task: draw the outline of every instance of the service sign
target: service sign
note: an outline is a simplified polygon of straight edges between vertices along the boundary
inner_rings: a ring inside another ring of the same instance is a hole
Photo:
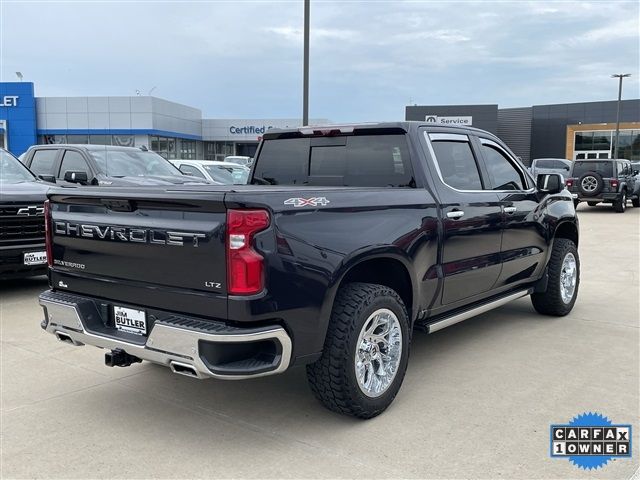
[[[429,114],[425,116],[425,121],[428,123],[432,123],[440,125],[449,125],[468,126],[472,126],[472,116],[445,116],[429,115]]]

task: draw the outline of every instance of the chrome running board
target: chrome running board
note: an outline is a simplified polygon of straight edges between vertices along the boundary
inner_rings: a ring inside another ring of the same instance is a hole
[[[529,295],[532,291],[532,289],[528,289],[519,291],[478,306],[466,311],[438,320],[433,323],[425,325],[428,333],[432,333],[468,319],[486,312],[504,305],[519,298]]]

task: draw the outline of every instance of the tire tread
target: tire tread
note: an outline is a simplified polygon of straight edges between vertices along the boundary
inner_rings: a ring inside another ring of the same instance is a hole
[[[307,376],[310,387],[315,396],[329,409],[336,412],[361,418],[371,418],[383,412],[395,397],[397,390],[393,394],[387,404],[377,409],[364,408],[358,398],[354,398],[346,370],[354,363],[348,344],[352,335],[357,335],[355,318],[359,312],[365,309],[377,298],[381,296],[393,298],[402,308],[405,318],[408,319],[407,311],[399,295],[392,289],[382,285],[362,283],[350,283],[341,288],[336,297],[333,308],[327,332],[322,356],[318,361],[307,366]],[[405,372],[404,369],[397,372],[395,382],[401,383]]]

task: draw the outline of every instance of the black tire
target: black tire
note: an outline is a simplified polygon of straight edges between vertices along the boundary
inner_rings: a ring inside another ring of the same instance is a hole
[[[615,212],[620,213],[624,213],[626,210],[627,197],[626,196],[626,190],[623,189],[621,193],[620,198],[613,203],[613,207]]]
[[[632,206],[638,208],[636,207],[640,207],[640,197],[636,197],[632,199]]]
[[[385,286],[365,283],[350,283],[340,289],[335,300],[326,336],[322,357],[314,363],[307,366],[307,376],[311,389],[315,395],[328,409],[339,413],[366,419],[379,415],[392,403],[401,386],[407,368],[410,339],[409,319],[404,303],[395,291]],[[397,317],[402,338],[400,359],[395,376],[385,391],[378,397],[367,396],[360,387],[356,378],[355,363],[356,351],[359,335],[370,315],[382,308],[391,310]]]
[[[580,176],[577,183],[578,188],[583,197],[592,197],[597,195],[603,190],[604,186],[604,181],[601,175],[596,172],[590,171]],[[584,190],[583,182],[587,177],[591,177],[590,182],[595,182],[595,188],[592,190]]]
[[[548,284],[545,292],[535,293],[531,294],[531,299],[533,306],[537,312],[545,315],[558,316],[565,316],[571,311],[577,298],[580,280],[580,262],[578,252],[574,243],[570,240],[562,238],[556,238],[554,242],[548,266]],[[575,288],[572,296],[569,302],[565,302],[562,297],[561,288],[561,276],[563,263],[565,259],[571,253],[576,261],[577,276],[575,282]]]
[[[599,202],[587,202],[590,207],[594,207],[598,205]]]
[[[580,202],[580,201],[576,199],[573,200],[574,207],[576,210],[578,206]]]

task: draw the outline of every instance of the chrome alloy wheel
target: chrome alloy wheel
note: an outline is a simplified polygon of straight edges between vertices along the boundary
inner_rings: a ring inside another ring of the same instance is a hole
[[[578,275],[576,259],[572,253],[568,253],[565,257],[562,264],[560,275],[560,291],[562,300],[565,304],[569,304],[574,296]]]
[[[582,181],[581,182],[582,189],[586,192],[592,192],[596,190],[598,182],[597,179],[593,176],[589,175],[589,176],[584,177]]]
[[[401,358],[402,350],[402,334],[399,321],[395,313],[388,309],[379,309],[372,313],[364,323],[356,344],[355,363],[355,374],[360,389],[366,396],[374,398],[383,394],[392,383],[397,373]]]

